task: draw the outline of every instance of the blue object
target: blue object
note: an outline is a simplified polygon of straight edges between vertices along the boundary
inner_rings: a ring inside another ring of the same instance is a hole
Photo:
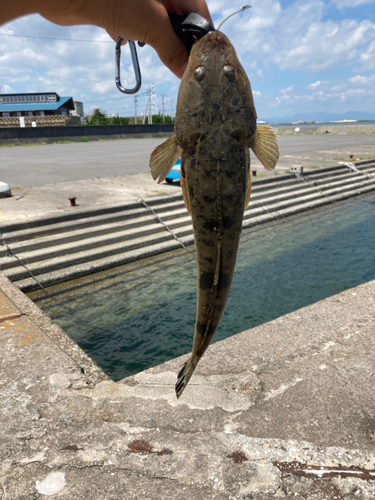
[[[70,100],[72,100],[72,106],[73,104],[72,97],[60,97],[59,101],[53,102],[28,102],[12,103],[0,104],[0,112],[6,112],[29,111],[37,111],[41,110],[46,111],[51,110],[55,111],[59,109],[59,108]],[[74,107],[70,108],[74,110]]]
[[[168,174],[165,180],[170,183],[174,181],[175,180],[180,181],[180,177],[181,161],[179,158]]]

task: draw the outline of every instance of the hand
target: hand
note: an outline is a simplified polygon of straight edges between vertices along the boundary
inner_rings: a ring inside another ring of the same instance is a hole
[[[126,39],[145,42],[154,48],[162,61],[177,77],[181,78],[186,67],[188,59],[188,55],[183,44],[174,32],[169,20],[168,13],[181,14],[196,12],[212,22],[205,0],[65,0],[35,0],[40,6],[37,12],[50,21],[56,24],[65,25],[90,24],[104,28],[115,41],[121,36]]]

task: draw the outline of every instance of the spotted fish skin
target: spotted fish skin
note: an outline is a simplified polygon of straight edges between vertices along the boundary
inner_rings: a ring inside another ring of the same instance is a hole
[[[242,224],[243,213],[248,204],[251,190],[250,161],[249,147],[253,150],[266,168],[274,168],[278,158],[276,135],[267,127],[257,127],[255,109],[249,81],[228,38],[219,31],[213,31],[194,44],[186,71],[180,85],[175,124],[175,135],[156,149],[151,156],[150,163],[152,175],[156,179],[163,180],[177,158],[181,155],[181,183],[185,204],[192,218],[197,260],[197,312],[192,354],[179,372],[176,387],[176,396],[180,397],[200,359],[211,342],[223,314],[232,282]]]

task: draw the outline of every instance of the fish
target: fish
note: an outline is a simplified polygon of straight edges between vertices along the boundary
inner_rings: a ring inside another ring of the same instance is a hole
[[[191,355],[178,373],[175,391],[178,399],[186,387],[197,365],[214,336],[225,308],[232,281],[242,226],[243,214],[249,204],[251,189],[250,148],[266,169],[271,171],[276,165],[279,155],[276,135],[269,126],[257,126],[257,117],[250,82],[229,39],[219,30],[210,32],[194,43],[179,89],[176,111],[174,135],[158,146],[152,153],[150,159],[151,176],[159,183],[163,181],[177,160],[181,156],[181,186],[185,205],[192,218],[197,262],[197,305],[195,330]]]

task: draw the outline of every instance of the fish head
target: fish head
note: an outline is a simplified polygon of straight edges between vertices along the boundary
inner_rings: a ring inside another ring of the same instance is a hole
[[[236,69],[242,68],[238,60],[234,47],[226,36],[222,33],[218,31],[213,31],[204,36],[204,37],[194,44],[187,69],[186,79],[195,80],[205,88],[217,87],[242,76],[236,74]]]
[[[180,85],[176,117],[176,134],[181,143],[182,134],[186,137],[192,134],[200,134],[204,137],[209,127],[225,126],[229,131],[241,131],[244,138],[244,143],[248,144],[256,131],[256,115],[250,83],[233,46],[227,37],[219,31],[214,31],[208,33],[193,45],[188,64]]]

